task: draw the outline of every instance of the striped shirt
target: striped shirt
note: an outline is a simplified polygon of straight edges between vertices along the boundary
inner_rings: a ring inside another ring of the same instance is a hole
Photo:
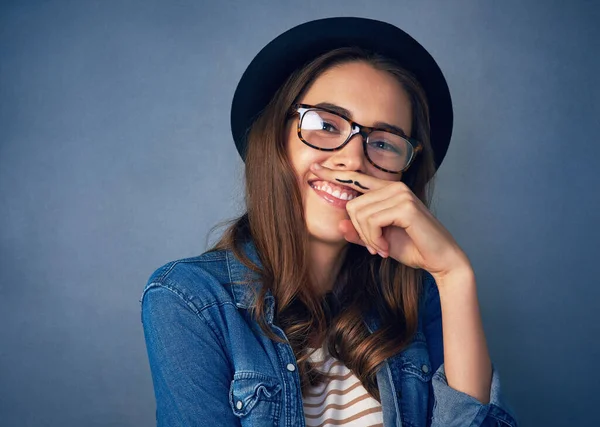
[[[326,379],[325,383],[308,389],[303,399],[303,403],[306,427],[312,427],[336,426],[341,425],[347,427],[383,427],[383,417],[380,403],[369,394],[360,381],[342,362],[334,358],[327,353],[325,348],[320,348],[308,358],[318,370],[332,376]]]

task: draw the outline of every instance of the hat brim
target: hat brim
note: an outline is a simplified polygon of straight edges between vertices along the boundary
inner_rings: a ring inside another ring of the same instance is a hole
[[[437,63],[425,48],[404,31],[388,23],[372,19],[352,17],[337,17],[316,20],[301,24],[281,34],[265,46],[253,59],[240,79],[233,98],[231,110],[231,128],[236,147],[241,157],[245,161],[246,145],[246,134],[256,118],[271,100],[275,93],[293,72],[321,54],[336,48],[354,46],[384,55],[394,60],[414,74],[426,93],[429,107],[431,133],[430,137],[433,150],[436,170],[441,164],[449,146],[453,123],[453,113],[451,97],[447,83]]]

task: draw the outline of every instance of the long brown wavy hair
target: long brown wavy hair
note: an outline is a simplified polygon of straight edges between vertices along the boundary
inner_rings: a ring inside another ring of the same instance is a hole
[[[255,304],[250,311],[266,335],[274,341],[285,342],[266,323],[264,297],[269,289],[276,300],[274,323],[283,330],[296,356],[303,395],[308,385],[316,385],[325,378],[307,359],[312,352],[308,349],[324,345],[329,354],[343,362],[360,380],[368,392],[380,402],[376,373],[386,359],[402,351],[411,340],[417,328],[419,299],[421,291],[422,271],[401,264],[393,259],[373,256],[363,247],[349,243],[341,269],[332,291],[323,296],[315,294],[309,271],[308,245],[309,239],[302,204],[302,196],[294,170],[286,151],[286,123],[291,106],[300,99],[314,80],[331,67],[354,61],[362,61],[397,78],[409,96],[412,109],[412,136],[424,143],[424,149],[401,179],[426,206],[430,206],[435,168],[430,142],[429,115],[425,93],[415,78],[402,67],[385,57],[356,48],[340,48],[321,55],[291,75],[257,118],[247,134],[248,142],[245,163],[245,196],[246,212],[232,220],[223,222],[212,228],[228,225],[222,236],[210,250],[231,250],[237,258],[256,274],[261,285]],[[382,326],[372,334],[363,321],[363,313],[376,309]],[[254,242],[262,267],[256,265],[243,254],[242,243],[249,239]]]

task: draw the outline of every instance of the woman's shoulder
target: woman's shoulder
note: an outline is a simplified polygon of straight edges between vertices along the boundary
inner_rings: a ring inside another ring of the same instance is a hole
[[[187,302],[192,304],[199,310],[216,303],[231,302],[232,296],[226,285],[231,280],[228,267],[227,254],[225,250],[217,250],[215,251],[208,251],[196,256],[176,259],[163,264],[152,272],[145,285],[140,299],[142,303],[146,293],[153,289],[161,289],[172,292]]]

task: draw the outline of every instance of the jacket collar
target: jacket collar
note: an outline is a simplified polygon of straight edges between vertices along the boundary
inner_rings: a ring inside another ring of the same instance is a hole
[[[238,308],[248,309],[256,305],[256,299],[261,288],[261,284],[256,273],[251,270],[235,257],[231,250],[226,250],[226,257],[229,274],[231,288],[234,301]],[[262,267],[254,242],[250,239],[242,244],[242,249],[249,259],[260,268]],[[268,323],[271,324],[273,320],[274,314],[275,299],[270,290],[268,290],[264,301],[266,309],[265,313]]]

